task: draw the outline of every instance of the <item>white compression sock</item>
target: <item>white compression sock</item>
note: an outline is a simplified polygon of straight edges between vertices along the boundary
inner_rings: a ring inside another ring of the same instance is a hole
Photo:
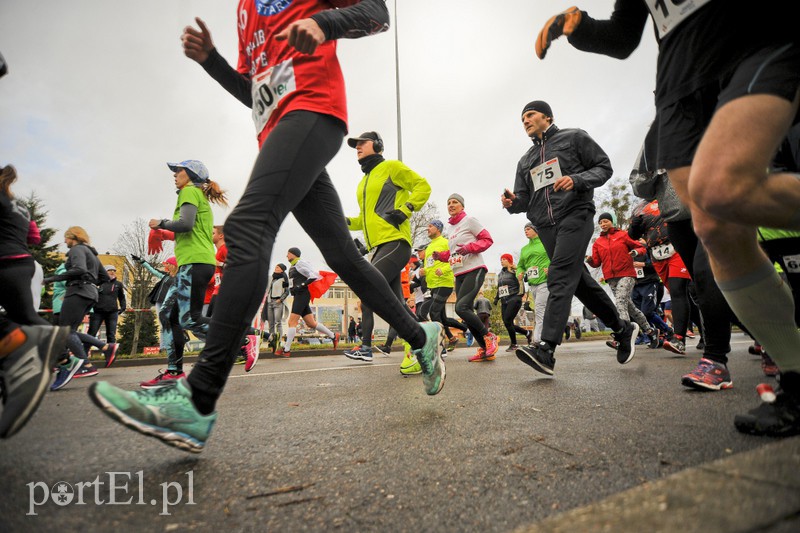
[[[290,326],[287,330],[286,340],[284,344],[284,351],[290,351],[292,343],[296,333],[296,328]]]
[[[766,262],[758,270],[739,279],[717,283],[725,298],[736,315],[764,348],[782,372],[793,371],[800,372],[800,336],[794,318],[794,301],[791,290],[776,272],[772,264]]]
[[[334,338],[334,335],[332,331],[324,325],[322,323],[318,322],[316,327],[315,330],[322,333],[331,338]]]

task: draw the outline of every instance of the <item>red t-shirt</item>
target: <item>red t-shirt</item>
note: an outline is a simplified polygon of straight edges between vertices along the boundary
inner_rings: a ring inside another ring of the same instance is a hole
[[[209,281],[204,299],[204,304],[210,303],[212,297],[218,293],[223,271],[223,267],[217,265],[215,268],[215,273]],[[227,247],[224,243],[216,250],[215,258],[217,263],[225,263],[227,259]]]
[[[357,4],[359,0],[240,0],[238,10],[239,55],[237,69],[240,73],[251,78],[253,86],[253,116],[260,146],[282,117],[290,111],[299,110],[313,111],[333,116],[347,123],[346,98],[344,80],[336,54],[336,40],[327,41],[318,47],[313,55],[302,54],[288,44],[288,40],[276,41],[273,37],[293,22],[307,18],[323,10]]]

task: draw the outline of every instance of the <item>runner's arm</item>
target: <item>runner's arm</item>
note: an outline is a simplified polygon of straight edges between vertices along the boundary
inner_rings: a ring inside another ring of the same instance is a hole
[[[191,231],[195,224],[197,212],[197,206],[187,202],[181,205],[179,219],[171,221],[163,219],[159,225],[160,228],[169,230],[178,233],[182,233]]]
[[[584,171],[569,174],[573,181],[573,186],[576,191],[586,191],[600,187],[606,183],[612,176],[613,170],[609,159],[607,155],[599,145],[583,130],[578,130],[576,134],[578,156]]]
[[[337,9],[325,10],[310,16],[318,25],[325,35],[326,40],[333,40],[341,38],[359,38],[387,31],[390,23],[389,13],[384,0],[364,0],[356,4]],[[334,5],[338,2],[333,1]]]
[[[241,102],[248,108],[252,108],[251,82],[250,78],[240,73],[228,64],[226,60],[220,55],[215,47],[209,54],[208,59],[200,65],[214,79],[227,91]]]
[[[606,20],[593,20],[584,10],[580,23],[568,38],[569,43],[578,50],[606,55],[618,59],[625,59],[638,47],[649,13],[646,4],[640,0],[616,0],[610,19]]]

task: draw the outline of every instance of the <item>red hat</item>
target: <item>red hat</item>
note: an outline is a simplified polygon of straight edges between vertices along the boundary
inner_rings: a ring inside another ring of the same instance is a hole
[[[174,256],[167,259],[163,262],[165,264],[169,264],[175,266],[177,266],[177,262],[175,257]]]
[[[511,254],[507,253],[501,255],[501,260],[506,259],[509,263],[513,264],[514,262],[513,257]]]

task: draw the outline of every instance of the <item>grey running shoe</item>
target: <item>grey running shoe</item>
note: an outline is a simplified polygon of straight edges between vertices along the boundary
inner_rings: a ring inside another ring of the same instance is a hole
[[[446,372],[445,371],[445,363],[441,356],[442,351],[446,350],[447,342],[447,338],[441,325],[436,322],[427,322],[420,324],[426,335],[426,341],[423,348],[413,351],[422,368],[423,382],[425,390],[428,395],[435,395],[439,393],[444,385]]]
[[[554,352],[545,341],[543,341],[532,347],[524,346],[518,348],[515,353],[519,360],[540,372],[547,375],[553,375],[555,363]]]
[[[354,360],[359,360],[368,362],[372,362],[373,358],[372,347],[370,346],[358,346],[348,350],[344,350],[344,355],[348,358]]]
[[[0,361],[0,379],[4,384],[5,401],[0,419],[0,438],[9,438],[22,429],[36,411],[46,391],[55,359],[62,351],[70,331],[68,327],[40,326],[20,326],[27,339],[22,345]]]
[[[671,340],[665,341],[662,348],[679,355],[685,355],[685,344],[681,339],[676,336],[674,336]]]

